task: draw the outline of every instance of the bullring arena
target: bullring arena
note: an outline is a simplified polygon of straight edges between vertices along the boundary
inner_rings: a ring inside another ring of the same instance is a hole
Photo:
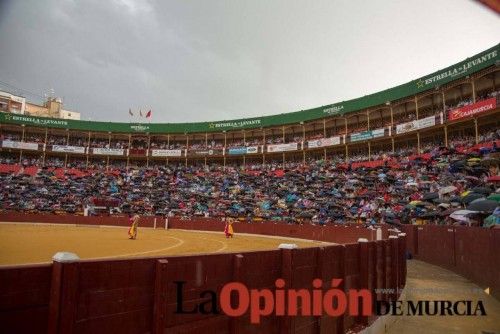
[[[54,225],[30,223],[15,224],[1,223],[0,228],[1,242],[0,265],[46,263],[52,262],[52,256],[62,250],[75,253],[82,259],[106,259],[151,256],[167,256],[201,254],[223,253],[277,249],[280,243],[295,243],[301,248],[330,244],[325,242],[316,242],[299,239],[261,236],[245,234],[238,234],[233,238],[227,240],[222,231],[215,232],[176,230],[166,230],[162,228],[140,228],[138,239],[132,241],[127,238],[127,227],[115,227],[79,225]]]

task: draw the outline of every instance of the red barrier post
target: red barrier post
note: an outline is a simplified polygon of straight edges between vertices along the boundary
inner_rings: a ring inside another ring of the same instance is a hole
[[[69,334],[73,333],[76,313],[77,301],[76,303],[77,296],[79,272],[78,264],[79,258],[74,254],[61,252],[54,256],[52,281],[50,295],[48,322],[48,334]]]
[[[323,279],[326,264],[325,251],[324,247],[320,247],[317,249],[316,256],[316,270],[315,277],[321,279]],[[321,315],[320,317],[316,317],[316,325],[315,332],[319,334],[321,333],[322,319]],[[325,289],[325,282],[323,282],[322,290],[324,291]]]
[[[369,257],[368,240],[364,238],[358,238],[359,252],[359,285],[358,289],[369,289]],[[361,315],[363,306],[362,303],[359,303],[358,310],[360,314],[356,320],[359,324],[366,325],[368,324],[368,317]]]
[[[286,283],[288,287],[293,287],[293,257],[295,250],[293,249],[281,249],[282,261],[282,277]],[[292,333],[291,322],[291,318],[287,316],[282,316],[279,320],[279,332],[283,334]]]
[[[346,247],[342,244],[340,253],[341,255],[339,259],[340,263],[339,268],[340,266],[340,273],[338,278],[342,278],[342,282],[338,288],[343,290],[345,291],[346,269]],[[345,329],[345,317],[341,316],[338,321],[337,324],[337,333],[344,333]]]
[[[156,261],[155,268],[155,283],[154,296],[153,319],[153,327],[152,332],[155,334],[164,333],[166,323],[167,301],[167,277],[168,279],[167,273],[168,261],[165,259],[160,259]]]
[[[391,295],[391,300],[395,301],[398,299],[399,281],[399,253],[398,255],[399,245],[398,247],[399,242],[398,237],[394,235],[389,236],[389,240],[391,255],[391,277],[390,284],[389,288],[393,289]]]
[[[244,258],[242,254],[236,254],[233,258],[233,282],[242,282],[242,272],[241,274],[243,259]],[[229,323],[230,328],[229,333],[234,334],[238,333],[238,322],[239,318],[233,316],[230,320],[230,325]],[[236,296],[233,294],[231,298],[232,299],[231,301],[232,305],[236,305]]]
[[[399,273],[400,273],[399,285],[400,289],[403,289],[406,284],[407,267],[406,252],[407,247],[406,244],[407,240],[406,235],[406,233],[400,233],[398,234],[399,240],[399,250],[398,250],[400,257],[400,269]]]

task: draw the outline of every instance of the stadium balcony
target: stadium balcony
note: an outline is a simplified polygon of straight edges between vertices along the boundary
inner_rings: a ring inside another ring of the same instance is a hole
[[[413,149],[412,155],[422,155],[431,145],[450,147],[450,140],[459,136],[469,138],[465,141],[468,147],[483,142],[482,134],[498,129],[500,93],[495,83],[500,79],[499,60],[499,44],[462,62],[402,85],[356,99],[317,108],[273,116],[219,122],[160,124],[92,122],[41,118],[0,112],[0,157],[24,165],[25,159],[36,160],[39,167],[51,166],[64,168],[101,166],[155,166],[182,163],[186,165],[243,165],[257,163],[282,162],[314,159],[332,160],[342,157],[346,163],[377,165],[382,153],[394,155],[402,150]],[[51,160],[57,161],[56,165],[49,164]]]

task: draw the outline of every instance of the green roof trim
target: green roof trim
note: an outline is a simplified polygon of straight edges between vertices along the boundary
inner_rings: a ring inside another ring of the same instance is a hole
[[[66,120],[29,116],[5,113],[0,113],[0,123],[23,124],[27,125],[70,129],[86,131],[92,131],[122,133],[158,133],[171,134],[217,132],[244,129],[254,129],[264,127],[278,126],[303,122],[320,119],[330,116],[340,115],[384,104],[388,101],[393,101],[412,96],[467,76],[493,65],[500,60],[499,53],[500,44],[499,44],[461,62],[404,84],[369,95],[354,99],[306,110],[276,115],[241,119],[192,123],[127,123]]]

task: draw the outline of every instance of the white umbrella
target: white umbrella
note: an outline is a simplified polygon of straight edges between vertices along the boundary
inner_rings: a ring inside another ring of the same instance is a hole
[[[439,190],[439,194],[445,194],[450,193],[456,190],[457,188],[454,186],[448,186],[444,187],[440,189]]]
[[[469,222],[469,219],[466,217],[470,214],[477,213],[477,211],[467,210],[457,210],[450,215],[450,219],[451,218],[458,221]]]

